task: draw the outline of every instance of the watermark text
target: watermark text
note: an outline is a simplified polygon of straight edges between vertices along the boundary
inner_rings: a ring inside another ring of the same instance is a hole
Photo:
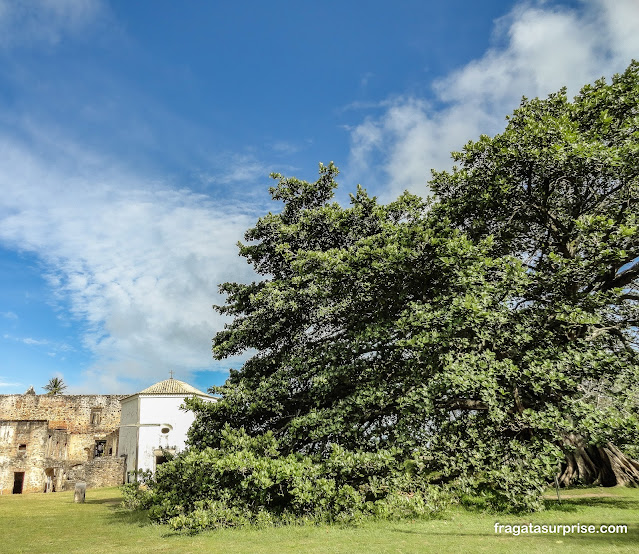
[[[535,524],[531,523],[525,524],[503,524],[496,522],[494,526],[494,530],[496,534],[510,534],[514,536],[518,536],[522,534],[559,534],[563,536],[571,534],[623,534],[628,532],[627,525],[621,524],[603,524],[599,525],[589,524]]]

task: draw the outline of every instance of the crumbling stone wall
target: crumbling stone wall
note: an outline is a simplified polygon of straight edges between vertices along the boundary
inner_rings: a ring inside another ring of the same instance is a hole
[[[91,488],[120,485],[125,482],[126,471],[125,458],[107,457],[100,457],[86,463],[70,466],[65,473],[65,480],[62,485],[62,490],[73,490],[76,482],[81,481],[86,482],[87,488]]]
[[[45,458],[48,436],[48,421],[0,421],[0,494],[11,494],[14,486],[15,473],[23,473],[22,492],[43,492],[43,480],[42,471],[30,471],[35,466],[40,466]]]
[[[121,395],[45,395],[25,394],[21,395],[0,395],[0,494],[11,494],[18,478],[23,474],[22,492],[38,492],[58,490],[77,480],[86,480],[89,487],[115,485],[123,483],[124,459],[116,459],[119,434]]]
[[[104,455],[109,456],[113,456],[117,455],[117,449],[119,434],[119,428],[107,434],[99,433],[69,434],[69,458],[76,460],[91,461],[95,456],[94,448],[96,440],[102,440],[106,441],[104,451]]]
[[[49,420],[51,429],[63,429],[73,434],[84,433],[99,433],[106,434],[119,428],[121,410],[120,401],[125,395],[46,395],[21,394],[17,395],[0,395],[0,419],[9,420]]]

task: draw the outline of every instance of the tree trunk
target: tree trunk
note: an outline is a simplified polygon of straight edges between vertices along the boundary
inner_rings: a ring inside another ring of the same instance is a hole
[[[570,434],[564,437],[564,444],[572,448],[566,450],[566,458],[558,477],[560,486],[567,486],[571,484],[577,484],[611,486],[639,486],[639,462],[626,456],[615,446],[609,442],[600,447],[586,444],[581,436]]]

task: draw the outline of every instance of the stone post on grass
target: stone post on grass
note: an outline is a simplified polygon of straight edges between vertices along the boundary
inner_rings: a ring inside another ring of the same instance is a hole
[[[86,486],[86,482],[76,482],[75,486],[74,503],[85,503]]]

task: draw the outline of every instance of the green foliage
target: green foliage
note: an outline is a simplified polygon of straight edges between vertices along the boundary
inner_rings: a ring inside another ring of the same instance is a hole
[[[459,165],[451,172],[435,173],[431,185],[439,200],[433,211],[477,241],[490,237],[493,241],[492,256],[514,255],[524,263],[530,283],[516,298],[515,313],[527,327],[530,338],[519,356],[509,356],[525,373],[537,373],[527,387],[519,386],[522,405],[561,434],[578,433],[595,445],[611,441],[625,445],[636,445],[639,438],[637,420],[637,324],[639,320],[639,133],[639,63],[633,62],[623,74],[615,75],[609,85],[602,78],[593,85],[586,85],[571,102],[563,89],[545,99],[525,100],[508,120],[507,130],[493,138],[483,136],[452,155]],[[562,413],[566,422],[556,421],[542,404]]]
[[[359,187],[346,208],[331,201],[338,169],[322,165],[316,184],[276,175],[272,198],[285,204],[280,213],[261,217],[238,248],[261,279],[249,284],[227,283],[220,286],[228,301],[217,310],[234,318],[213,341],[214,356],[220,359],[252,350],[255,354],[216,391],[223,398],[218,402],[186,401],[197,417],[189,435],[191,451],[162,466],[153,489],[152,517],[188,529],[305,518],[326,521],[432,510],[432,481],[451,487],[466,502],[515,511],[539,509],[541,492],[566,454],[575,451],[570,436],[591,445],[636,445],[639,434],[636,352],[639,299],[639,67],[634,61],[625,73],[587,87],[571,102],[563,90],[544,99],[523,100],[502,134],[473,141],[453,157],[459,165],[450,172],[435,173],[431,185],[436,197],[431,203],[407,193],[384,206]]]
[[[158,467],[156,482],[149,483],[152,496],[151,519],[171,525],[175,530],[192,532],[210,528],[250,525],[268,525],[292,522],[350,522],[372,516],[386,519],[396,517],[432,517],[443,508],[443,492],[422,480],[402,478],[396,457],[390,452],[349,452],[335,445],[324,461],[299,454],[280,455],[278,443],[271,433],[251,438],[242,430],[235,430],[227,426],[223,429],[223,440],[219,449],[194,450]]]
[[[63,393],[67,388],[62,378],[54,377],[49,380],[49,382],[42,388],[47,391],[47,395],[58,395]]]
[[[132,510],[142,510],[150,508],[152,497],[149,488],[149,484],[153,482],[152,472],[148,469],[128,472],[132,479],[120,487],[123,499],[121,505],[125,508]]]

